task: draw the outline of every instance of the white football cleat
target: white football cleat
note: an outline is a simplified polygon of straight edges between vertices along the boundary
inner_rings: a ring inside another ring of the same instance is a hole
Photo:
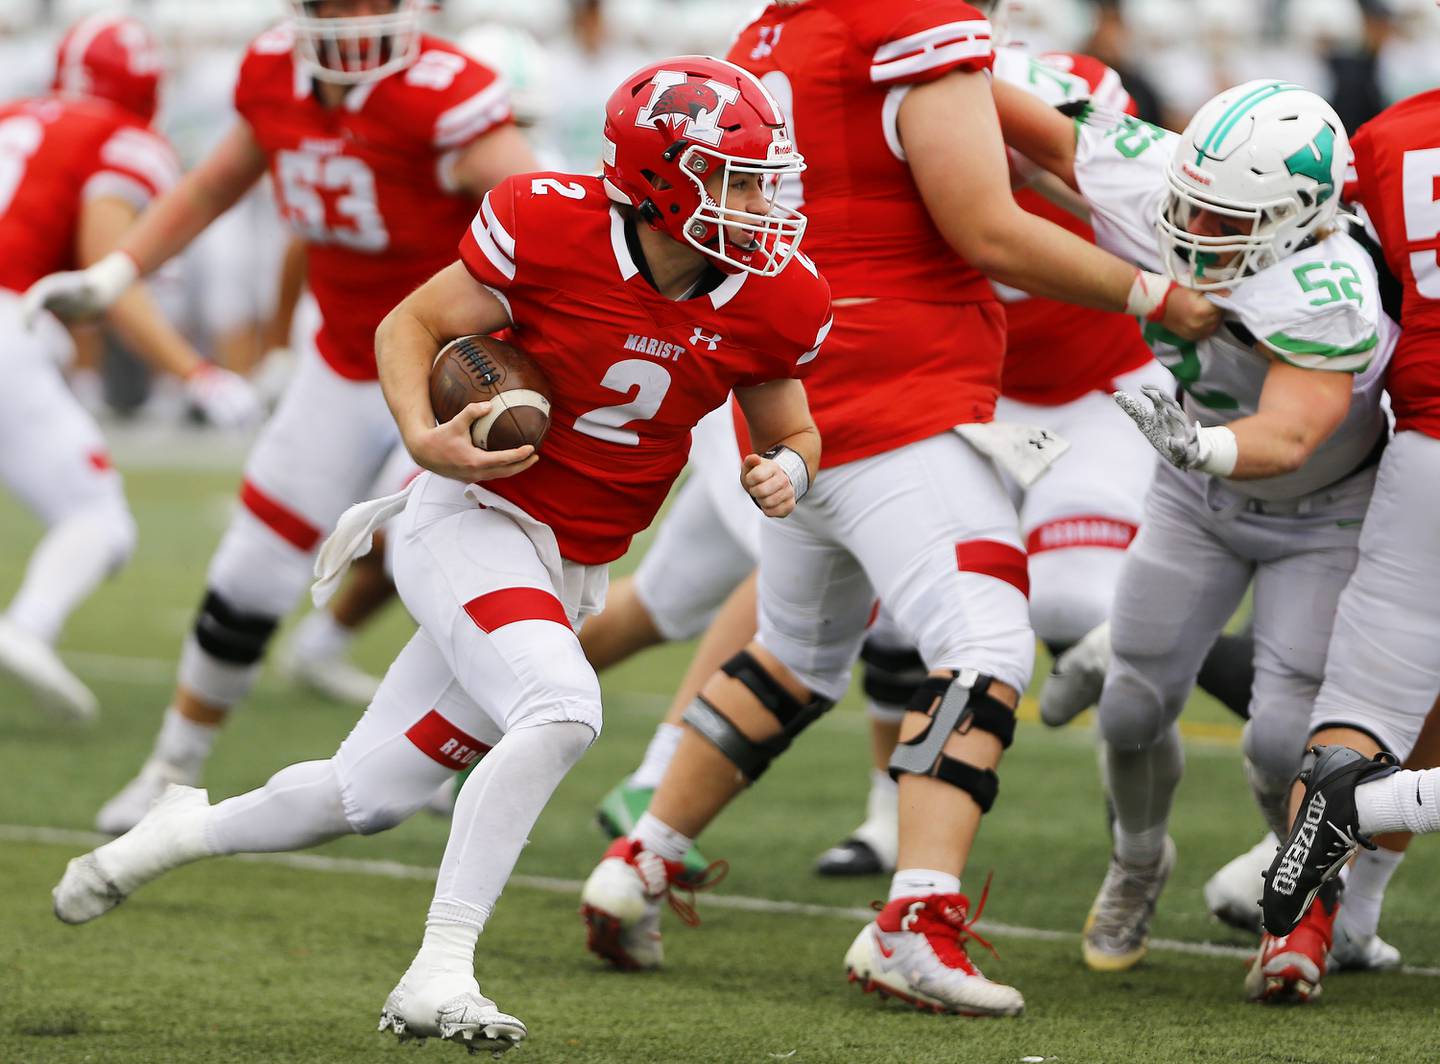
[[[1176,847],[1167,836],[1160,859],[1154,865],[1134,867],[1125,865],[1112,853],[1107,874],[1092,906],[1083,929],[1082,952],[1086,965],[1094,971],[1111,972],[1125,971],[1135,966],[1147,954],[1150,926],[1159,897],[1173,869],[1176,859]]]
[[[1279,844],[1272,831],[1245,853],[1233,859],[1210,877],[1203,889],[1204,900],[1212,917],[1233,928],[1257,935],[1262,934],[1260,899],[1264,886],[1264,874],[1269,868]]]
[[[975,919],[967,916],[968,900],[959,894],[896,899],[885,905],[875,919],[861,930],[847,952],[844,961],[848,979],[866,991],[904,1000],[924,1011],[972,1016],[1019,1016],[1024,1012],[1024,998],[1015,988],[988,980],[969,957],[964,944],[968,937],[989,946],[969,929]]]
[[[290,682],[313,691],[330,700],[365,707],[372,701],[379,686],[380,680],[351,663],[342,652],[325,651],[315,640],[307,638],[307,624],[317,617],[323,622],[328,622],[328,614],[312,613],[302,620],[279,658],[280,673]]]
[[[658,968],[664,960],[660,929],[660,910],[672,879],[662,858],[643,849],[637,841],[622,837],[613,842],[582,888],[581,913],[587,925],[587,948],[622,970],[640,970]]]
[[[5,618],[0,616],[0,670],[11,675],[26,686],[45,709],[65,719],[88,723],[97,717],[99,710],[98,700],[85,684],[68,669],[48,643]]]
[[[192,787],[199,782],[198,772],[184,770],[177,766],[151,758],[142,767],[138,775],[128,783],[98,811],[95,822],[96,830],[104,834],[119,836],[135,828],[171,785]]]
[[[515,1046],[528,1035],[527,1028],[522,1021],[499,1010],[494,1002],[483,996],[473,975],[442,971],[417,971],[411,968],[387,997],[379,1021],[379,1031],[392,1030],[402,1042],[435,1037],[464,1046],[472,1053],[488,1049],[496,1057]]]
[[[1081,640],[1058,657],[1043,685],[1039,697],[1040,717],[1049,727],[1060,727],[1067,724],[1082,712],[1098,703],[1111,660],[1110,622],[1106,620],[1086,634]]]
[[[1360,935],[1348,929],[1345,920],[1344,906],[1335,922],[1329,956],[1329,968],[1339,971],[1385,971],[1397,969],[1401,966],[1402,956],[1397,948],[1381,939],[1378,934]]]
[[[71,860],[52,894],[54,912],[59,919],[72,925],[88,922],[110,911],[138,888],[174,868],[212,854],[205,831],[209,807],[208,796],[204,790],[172,785],[133,830],[85,855]]]

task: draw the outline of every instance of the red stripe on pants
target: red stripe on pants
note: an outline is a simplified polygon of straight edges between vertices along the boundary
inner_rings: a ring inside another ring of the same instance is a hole
[[[467,767],[492,748],[457,727],[435,710],[431,710],[405,733],[407,738],[423,753],[441,765],[458,771]]]
[[[1052,550],[1083,547],[1126,549],[1139,530],[1137,525],[1110,517],[1085,515],[1057,519],[1038,526],[1027,536],[1026,551],[1031,555]]]
[[[570,626],[562,603],[551,593],[540,589],[524,587],[503,589],[480,596],[466,603],[463,609],[481,630],[489,634],[508,624],[525,620],[542,620]]]
[[[1028,598],[1029,584],[1026,553],[1014,546],[998,541],[979,539],[956,544],[957,567],[963,572],[971,572],[992,577],[1010,584]]]
[[[263,492],[247,479],[242,482],[239,501],[257,518],[283,539],[301,551],[309,552],[315,548],[321,537],[321,531],[284,505]]]

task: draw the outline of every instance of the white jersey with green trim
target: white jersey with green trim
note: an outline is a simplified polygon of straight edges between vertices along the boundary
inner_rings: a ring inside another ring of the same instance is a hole
[[[1379,404],[1385,372],[1398,332],[1381,309],[1376,269],[1363,247],[1341,230],[1252,276],[1237,281],[1227,295],[1210,295],[1226,311],[1221,329],[1205,340],[1190,343],[1154,322],[1141,329],[1156,358],[1177,378],[1186,411],[1204,426],[1222,425],[1255,414],[1272,356],[1306,369],[1353,374],[1352,399],[1347,417],[1299,470],[1270,478],[1225,481],[1235,492],[1268,500],[1298,498],[1340,480],[1361,465],[1388,426]],[[1098,245],[1144,269],[1163,273],[1163,259],[1155,224],[1166,189],[1165,172],[1180,136],[1129,117],[1099,124],[1094,116],[1077,122],[1075,172],[1080,191],[1090,206]]]

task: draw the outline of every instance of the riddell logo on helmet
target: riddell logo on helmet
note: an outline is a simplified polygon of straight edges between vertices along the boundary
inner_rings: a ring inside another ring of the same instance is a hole
[[[667,123],[675,133],[711,146],[717,146],[724,136],[719,124],[720,116],[726,106],[736,102],[741,94],[737,87],[709,79],[703,81],[693,79],[682,71],[662,70],[655,74],[651,82],[655,87],[649,103],[638,111],[635,124],[645,128]]]
[[[1187,177],[1196,182],[1203,185],[1208,186],[1213,183],[1213,179],[1209,174],[1195,168],[1188,163],[1182,163],[1182,171]]]

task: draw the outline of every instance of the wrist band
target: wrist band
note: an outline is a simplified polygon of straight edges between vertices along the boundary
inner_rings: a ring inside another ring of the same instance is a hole
[[[761,457],[774,461],[791,482],[797,504],[808,491],[810,484],[808,468],[803,458],[793,449],[783,445],[778,445],[764,452]]]
[[[1234,471],[1238,458],[1238,443],[1232,430],[1224,425],[1214,427],[1197,427],[1197,436],[1200,446],[1200,459],[1194,468],[1214,476],[1227,477]]]
[[[1124,309],[1125,313],[1150,321],[1159,321],[1163,316],[1166,304],[1171,293],[1176,286],[1175,282],[1159,275],[1137,269]]]

